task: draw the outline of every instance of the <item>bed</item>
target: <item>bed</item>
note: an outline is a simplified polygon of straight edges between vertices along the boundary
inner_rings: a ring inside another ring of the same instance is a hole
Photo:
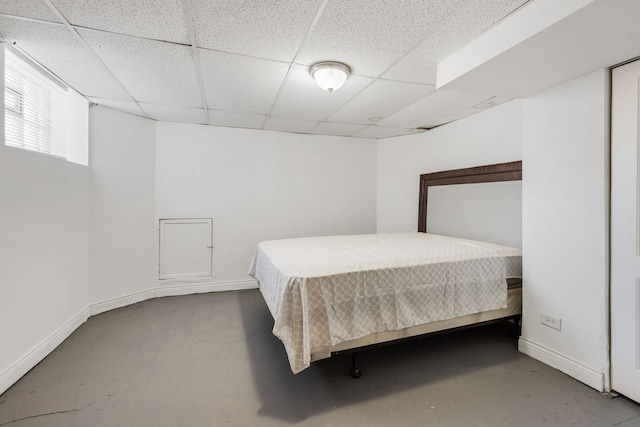
[[[273,332],[284,344],[292,372],[297,373],[307,368],[313,362],[341,352],[420,335],[505,318],[517,318],[521,312],[521,251],[517,248],[486,242],[427,233],[428,191],[432,186],[521,180],[521,161],[503,164],[486,166],[420,175],[420,183],[418,232],[344,236],[327,236],[267,241],[258,244],[248,273],[255,278],[275,322]],[[360,376],[353,357],[352,375]]]

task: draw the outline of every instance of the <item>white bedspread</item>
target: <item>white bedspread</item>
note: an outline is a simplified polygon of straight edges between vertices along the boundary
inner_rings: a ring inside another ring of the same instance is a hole
[[[310,365],[311,349],[318,346],[329,346],[376,332],[401,329],[430,322],[504,307],[507,293],[506,277],[521,276],[521,253],[519,249],[481,242],[422,233],[317,237],[266,241],[258,245],[249,272],[256,280],[275,320],[273,332],[285,345],[292,371],[298,373]]]

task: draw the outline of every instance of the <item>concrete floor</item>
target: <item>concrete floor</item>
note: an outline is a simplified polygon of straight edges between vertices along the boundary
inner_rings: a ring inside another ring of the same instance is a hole
[[[349,377],[350,356],[344,355],[316,363],[298,375],[292,376],[282,344],[270,333],[273,321],[258,291],[252,290],[156,299],[95,316],[77,330],[62,345],[0,397],[0,426],[276,426],[300,424],[306,426],[605,426],[640,426],[640,405],[621,397],[612,400],[562,373],[519,353],[509,324],[501,323],[397,344],[361,353],[358,361],[364,375],[358,380]]]

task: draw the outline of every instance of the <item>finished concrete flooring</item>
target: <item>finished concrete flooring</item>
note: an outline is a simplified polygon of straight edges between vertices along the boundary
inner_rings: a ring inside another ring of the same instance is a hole
[[[511,337],[511,325],[505,322],[405,342],[361,353],[357,361],[363,373],[360,379],[349,377],[350,356],[344,355],[321,361],[296,376],[291,373],[283,347],[271,333],[273,321],[258,290],[251,290],[154,299],[93,317],[15,385],[0,396],[0,427],[55,426],[364,426],[640,426],[640,405],[622,397],[608,398],[564,374],[518,352],[517,341]]]

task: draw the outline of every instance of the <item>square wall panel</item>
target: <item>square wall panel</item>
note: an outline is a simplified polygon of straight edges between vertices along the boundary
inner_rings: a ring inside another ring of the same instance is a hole
[[[204,48],[290,62],[295,56],[322,2],[321,0],[288,0],[270,1],[220,0],[215,1],[205,0],[191,0],[191,5],[197,45]]]
[[[191,54],[191,47],[92,30],[79,30],[80,34],[93,49],[136,100],[140,102],[188,107],[203,107],[203,102],[195,71],[195,67]]]
[[[303,120],[313,120],[318,121],[326,119],[338,110],[363,89],[372,82],[372,78],[355,75],[351,75],[340,89],[330,93],[320,88],[309,73],[309,67],[304,65],[295,65],[286,82],[272,111],[273,116]]]
[[[434,86],[378,79],[345,105],[336,113],[329,118],[333,122],[350,123],[371,124],[380,120],[412,104],[416,101],[426,96],[435,90]]]
[[[0,0],[0,13],[22,17],[30,18],[54,22],[61,22],[54,12],[41,0]]]
[[[89,97],[94,96],[115,99],[130,99],[129,95],[94,53],[65,27],[57,24],[50,24],[4,17],[0,17],[0,32],[8,39],[16,41],[16,46],[52,72],[70,86],[83,95]]]
[[[97,29],[110,32],[178,43],[190,43],[181,0],[138,0],[134,1],[120,0],[51,0],[54,5],[71,24],[80,27]]]
[[[159,279],[182,279],[204,277],[211,277],[213,273],[213,218],[184,218],[180,219],[159,219]]]
[[[268,113],[283,82],[289,67],[287,63],[213,51],[203,49],[199,49],[200,59],[208,107],[211,109],[250,114],[264,114]]]

